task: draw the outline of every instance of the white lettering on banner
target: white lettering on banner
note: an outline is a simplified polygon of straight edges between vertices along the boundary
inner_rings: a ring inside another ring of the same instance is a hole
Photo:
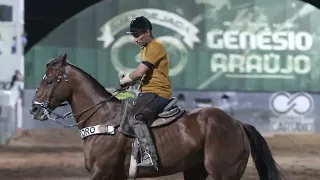
[[[287,92],[277,92],[272,94],[269,100],[269,105],[270,109],[276,117],[270,118],[270,131],[277,133],[288,133],[315,132],[315,119],[309,116],[312,112],[314,107],[314,101],[311,95],[307,93],[303,92],[295,93],[296,94],[291,94]]]
[[[153,23],[173,30],[183,36],[183,40],[189,47],[193,48],[195,42],[200,42],[200,40],[196,35],[199,31],[197,27],[196,27],[191,23],[187,20],[180,16],[174,13],[167,11],[159,9],[146,8],[144,9],[138,9],[130,11],[125,12],[119,15],[114,17],[110,20],[105,23],[101,28],[102,35],[96,40],[103,41],[105,48],[109,46],[114,40],[114,36],[122,30],[128,27],[132,19],[136,17],[141,15],[145,16]]]
[[[305,75],[310,73],[312,69],[311,63],[312,65],[311,57],[302,53],[308,51],[312,48],[313,42],[312,35],[306,32],[282,31],[271,32],[266,30],[255,33],[246,31],[242,32],[235,30],[225,31],[217,29],[207,32],[207,46],[210,48],[215,50],[211,57],[211,70],[214,74],[219,72],[224,73],[227,78],[258,78],[289,79],[295,79],[295,75]],[[217,49],[226,50],[232,50],[237,51],[242,50],[246,51],[249,50],[254,52],[248,53],[236,53],[216,52]],[[287,53],[277,54],[277,52],[286,51],[294,51],[294,54]],[[301,51],[301,53],[297,53],[297,51]],[[267,53],[261,51],[266,51]]]
[[[264,50],[268,51],[273,50],[278,51],[289,50],[293,51],[297,50],[302,51],[306,51],[310,50],[313,44],[313,40],[312,35],[306,32],[294,32],[286,31],[276,32],[266,31],[262,31],[256,34],[250,33],[251,32],[229,31],[216,30],[207,32],[207,47],[214,49],[224,49],[237,50],[241,49],[244,50],[248,49],[255,50]]]
[[[174,67],[170,67],[169,76],[175,76],[181,73],[185,66],[187,62],[188,58],[188,50],[185,44],[191,49],[193,49],[196,42],[200,42],[198,35],[199,29],[190,22],[177,14],[167,11],[159,9],[145,8],[143,9],[137,9],[130,11],[128,11],[114,17],[105,23],[100,29],[103,34],[96,39],[104,42],[104,48],[111,47],[111,62],[117,71],[121,71],[130,72],[134,68],[126,67],[120,62],[119,55],[121,49],[126,45],[133,43],[133,37],[130,35],[125,35],[116,40],[114,36],[118,33],[124,29],[129,27],[130,22],[134,17],[143,15],[147,17],[152,23],[163,27],[168,28],[176,32],[177,34],[182,36],[182,42],[178,37],[170,36],[162,36],[157,38],[162,41],[166,44],[172,47],[167,49],[169,54],[171,49],[174,53],[178,53],[180,58]],[[114,42],[112,46],[111,45]]]
[[[284,118],[280,120],[279,118],[270,118],[270,128],[271,132],[278,133],[311,133],[315,132],[315,123],[314,119],[309,119],[305,118],[302,120],[297,120],[290,118]]]
[[[268,74],[276,74],[288,76],[292,76],[292,74],[297,74],[302,75],[310,73],[311,69],[311,60],[308,56],[304,55],[297,55],[295,56],[289,55],[282,57],[278,54],[271,53],[262,55],[256,54],[251,54],[246,56],[241,54],[235,54],[213,53],[211,59],[211,71],[215,73],[221,71],[225,73],[233,73],[235,78],[238,72],[239,77],[242,73],[246,73],[248,78],[250,77],[250,73],[253,77],[255,72],[261,74],[261,78],[265,78],[263,74],[267,75]]]

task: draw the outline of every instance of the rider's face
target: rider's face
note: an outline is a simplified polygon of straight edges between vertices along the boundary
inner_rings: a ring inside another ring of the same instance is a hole
[[[150,31],[148,30],[145,32],[141,32],[133,33],[132,35],[134,38],[134,42],[135,42],[141,47],[146,46],[149,40],[150,35]]]

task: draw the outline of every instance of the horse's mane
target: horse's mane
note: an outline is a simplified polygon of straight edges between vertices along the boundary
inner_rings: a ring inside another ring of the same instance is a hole
[[[69,62],[67,62],[67,66],[68,65],[72,67],[78,71],[91,81],[95,87],[96,90],[103,94],[104,94],[109,97],[113,95],[105,89],[101,83],[100,83],[94,78],[89,74],[78,67],[74,65]],[[54,65],[58,63],[62,60],[60,56],[59,57],[54,59],[50,59],[46,64],[46,68],[47,68]]]
[[[70,63],[68,63],[68,65],[74,68],[78,71],[82,73],[80,74],[86,75],[84,76],[91,80],[96,87],[95,88],[95,89],[102,93],[104,93],[108,95],[108,96],[112,96],[112,94],[106,90],[102,84],[100,83],[94,78],[89,74],[78,67]]]

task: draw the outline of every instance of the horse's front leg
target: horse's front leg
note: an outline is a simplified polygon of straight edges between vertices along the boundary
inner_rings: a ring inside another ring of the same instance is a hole
[[[107,152],[109,153],[106,153],[96,154],[96,160],[92,165],[91,176],[91,180],[125,180],[124,167],[125,154],[119,153],[120,152],[108,151],[106,150],[102,152]]]
[[[107,137],[101,136],[97,137],[96,144],[88,144],[88,148],[91,151],[86,151],[87,155],[87,160],[88,164],[91,174],[91,180],[125,180],[124,168],[124,164],[126,155],[123,152],[123,148],[126,142],[123,135],[117,136],[105,136]]]
[[[125,178],[123,172],[123,168],[119,167],[115,166],[117,165],[112,166],[108,165],[108,167],[103,166],[103,164],[100,164],[100,167],[99,165],[95,165],[92,171],[91,179],[89,180],[125,180]],[[101,168],[104,167],[106,168]]]

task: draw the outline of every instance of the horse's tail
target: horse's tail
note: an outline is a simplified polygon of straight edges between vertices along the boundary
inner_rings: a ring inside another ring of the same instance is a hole
[[[274,160],[270,149],[269,148],[267,143],[263,136],[257,131],[255,127],[248,124],[240,123],[242,124],[247,135],[250,141],[251,150],[251,154],[257,170],[260,178],[260,180],[281,180],[281,174],[277,167],[278,166],[279,167],[275,161]]]

